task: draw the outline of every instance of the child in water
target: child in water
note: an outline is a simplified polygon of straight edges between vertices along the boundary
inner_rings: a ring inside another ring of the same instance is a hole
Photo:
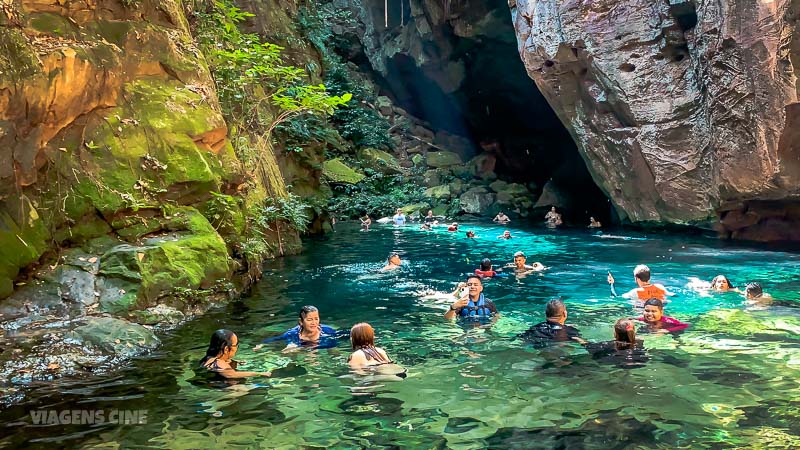
[[[644,327],[639,331],[652,331],[673,332],[682,330],[690,326],[674,318],[662,315],[664,306],[662,301],[655,298],[651,298],[644,302],[644,307],[643,316],[635,319],[646,323],[646,327]]]

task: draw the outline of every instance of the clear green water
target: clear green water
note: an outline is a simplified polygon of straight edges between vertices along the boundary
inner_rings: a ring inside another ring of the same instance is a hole
[[[797,448],[800,442],[800,310],[790,306],[800,298],[800,255],[791,252],[726,244],[710,239],[674,235],[650,236],[645,240],[600,239],[580,230],[511,229],[517,238],[507,241],[496,239],[501,228],[472,226],[480,238],[472,242],[459,234],[379,227],[367,233],[343,227],[327,242],[308,242],[306,254],[273,262],[252,296],[211,313],[166,336],[159,352],[113,375],[37,386],[26,401],[0,412],[4,425],[0,446],[14,447],[287,448],[304,447],[511,448],[551,447],[590,448],[758,447],[777,444]],[[656,280],[678,293],[666,312],[694,325],[681,335],[642,335],[650,359],[643,368],[627,369],[593,359],[579,344],[536,350],[513,337],[543,319],[544,302],[562,295],[569,309],[569,320],[591,341],[608,341],[615,319],[636,314],[623,300],[611,298],[605,278],[609,269],[617,276],[619,292],[633,288],[631,270],[637,262],[649,263]],[[346,366],[347,342],[329,350],[282,353],[280,344],[254,354],[252,344],[295,325],[297,311],[304,303],[319,306],[324,323],[343,329],[358,321],[368,321],[378,330],[378,344],[410,371],[407,380],[394,381],[350,375]],[[523,279],[507,278],[485,282],[485,294],[495,301],[503,317],[489,330],[461,326],[442,320],[443,305],[419,298],[421,289],[448,290],[483,257],[506,262],[519,249],[552,269]],[[238,332],[242,344],[237,358],[248,361],[247,369],[273,369],[275,377],[221,388],[202,383],[193,372],[212,331],[223,326]],[[148,409],[147,425],[32,426],[29,409]],[[766,291],[790,304],[762,309],[748,308],[737,294],[702,295],[686,288],[690,275],[708,280],[718,273],[726,273],[735,284],[760,279]],[[401,272],[376,274],[389,250],[398,250],[406,262]]]

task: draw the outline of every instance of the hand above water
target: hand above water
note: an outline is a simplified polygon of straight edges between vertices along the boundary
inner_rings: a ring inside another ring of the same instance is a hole
[[[612,275],[609,273],[607,277],[607,280],[609,284],[614,284],[615,282],[615,281]]]

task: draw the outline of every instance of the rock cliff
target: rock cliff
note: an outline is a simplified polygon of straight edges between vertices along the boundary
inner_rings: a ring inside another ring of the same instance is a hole
[[[519,52],[527,70],[572,135],[596,183],[609,195],[621,217],[636,222],[712,224],[726,237],[763,240],[799,239],[800,149],[797,59],[800,55],[800,34],[796,29],[800,12],[800,2],[793,0],[736,1],[672,0],[655,2],[643,0],[597,0],[593,1],[509,0],[518,40]]]

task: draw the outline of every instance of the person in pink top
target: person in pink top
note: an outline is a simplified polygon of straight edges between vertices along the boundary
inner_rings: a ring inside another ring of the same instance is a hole
[[[644,327],[644,331],[652,331],[673,332],[683,330],[690,325],[674,318],[662,315],[664,306],[662,301],[655,298],[651,298],[644,302],[644,310],[643,316],[636,319],[640,321],[644,322],[648,325]]]

